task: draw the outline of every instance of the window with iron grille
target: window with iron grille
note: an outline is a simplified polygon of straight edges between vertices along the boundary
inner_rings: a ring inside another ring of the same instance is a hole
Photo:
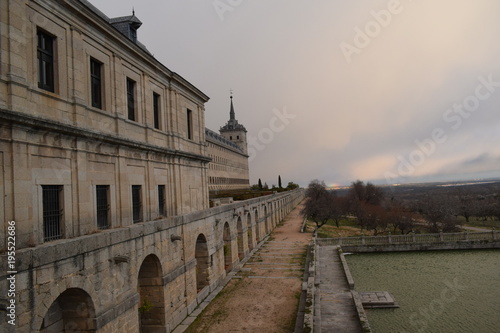
[[[43,185],[42,188],[43,214],[43,219],[44,241],[46,242],[62,238],[62,233],[61,226],[63,219],[63,208],[62,199],[63,185]]]
[[[160,96],[159,94],[153,93],[153,106],[154,124],[154,128],[159,129],[160,129],[160,118],[159,114],[160,110]]]
[[[129,120],[136,121],[135,99],[135,81],[132,80],[128,78],[126,83],[127,85],[127,98],[128,118]]]
[[[102,109],[102,63],[92,58],[90,60],[91,89],[91,98],[92,106],[97,108]]]
[[[187,129],[188,139],[193,139],[192,126],[192,111],[188,109],[187,112]]]
[[[165,189],[165,185],[158,185],[158,191],[159,209],[159,215],[162,216],[166,216],[166,201],[165,203],[166,196]]]
[[[51,35],[42,30],[38,29],[37,32],[38,45],[37,46],[38,70],[38,87],[47,91],[54,92],[54,42],[55,38]]]
[[[108,229],[109,227],[110,212],[109,195],[109,191],[110,185],[96,185],[96,201],[97,219],[97,223],[98,229]]]
[[[141,185],[133,185],[132,188],[132,201],[133,217],[133,221],[134,223],[141,222],[142,220],[142,204],[141,189]]]

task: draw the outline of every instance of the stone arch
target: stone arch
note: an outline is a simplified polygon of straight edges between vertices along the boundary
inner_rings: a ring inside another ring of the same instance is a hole
[[[265,233],[266,235],[269,234],[270,230],[269,231],[268,214],[267,206],[265,204],[264,206],[264,219],[265,229]]]
[[[164,293],[162,279],[163,274],[160,261],[156,255],[150,254],[145,258],[140,267],[138,277],[139,309],[139,320],[140,332],[144,333],[160,331],[165,328],[165,310]]]
[[[196,241],[195,255],[196,263],[196,280],[197,292],[199,292],[204,288],[209,285],[209,274],[208,269],[210,260],[209,259],[208,246],[206,238],[203,234],[199,234]]]
[[[225,271],[227,272],[231,271],[232,267],[232,259],[231,234],[229,224],[227,221],[224,225],[223,234],[223,241],[224,259]]]
[[[278,218],[276,210],[277,201],[275,201],[269,203],[269,210],[272,212],[269,215],[271,230],[278,224],[276,221]]]
[[[276,202],[270,204],[270,207],[272,208],[272,212],[271,216],[272,218],[271,225],[273,229],[280,221],[279,217],[279,214],[277,209],[278,205],[278,201],[274,201]]]
[[[278,223],[285,219],[285,214],[284,208],[285,204],[285,200],[281,200],[278,205],[277,210],[279,215],[279,219]]]
[[[277,222],[276,224],[280,223],[283,218],[282,211],[283,204],[283,200],[281,200],[275,203],[275,213],[277,217]]]
[[[251,251],[253,248],[253,235],[251,219],[251,215],[249,212],[247,215],[247,226],[248,242],[248,246]]]
[[[255,211],[255,217],[256,235],[256,243],[259,243],[260,239],[260,231],[259,216],[257,208]]]
[[[95,307],[90,295],[84,290],[77,288],[69,288],[59,295],[51,305],[44,316],[39,333],[62,332],[96,332]]]
[[[238,252],[238,256],[239,260],[242,260],[244,257],[245,252],[244,247],[243,234],[243,230],[241,217],[238,217],[237,224],[237,238]]]

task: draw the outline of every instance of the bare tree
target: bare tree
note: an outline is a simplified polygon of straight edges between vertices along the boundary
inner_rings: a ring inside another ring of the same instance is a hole
[[[393,232],[395,235],[398,229],[402,234],[411,232],[415,227],[415,214],[408,209],[399,203],[395,203],[388,207],[386,215],[387,223],[393,227]]]
[[[337,204],[335,206],[335,194],[332,192],[327,190],[323,181],[313,180],[308,187],[305,194],[306,199],[304,207],[301,212],[303,216],[310,219],[316,223],[316,231],[330,220],[334,218],[338,212]]]
[[[470,217],[477,214],[477,200],[470,192],[466,187],[459,187],[456,192],[456,209],[457,215],[463,216],[468,224]]]
[[[449,198],[445,196],[427,195],[419,202],[419,210],[422,214],[427,222],[430,232],[438,232],[443,231],[444,228],[448,230],[453,228],[447,226],[452,223],[450,222],[453,220],[455,224],[459,222],[455,219],[451,218],[456,215],[453,206],[449,204]]]
[[[358,180],[352,183],[348,194],[349,210],[357,219],[358,223],[362,228],[366,228],[368,230],[373,230],[375,234],[384,230],[387,226],[387,222],[384,209],[381,207],[384,197],[384,192],[378,187],[370,183],[364,184],[364,182]]]
[[[381,188],[376,186],[369,182],[365,186],[364,182],[358,180],[352,183],[349,192],[348,197],[351,202],[363,202],[372,205],[380,205],[383,201],[384,197],[384,193]]]

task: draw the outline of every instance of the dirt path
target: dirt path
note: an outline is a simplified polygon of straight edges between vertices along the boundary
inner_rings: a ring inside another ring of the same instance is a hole
[[[271,236],[236,275],[241,278],[234,278],[227,284],[225,288],[186,331],[188,333],[224,333],[228,332],[285,333],[293,332],[299,297],[301,290],[303,271],[307,245],[311,239],[311,233],[300,233],[300,229],[303,219],[300,215],[301,206],[299,204],[271,234]]]

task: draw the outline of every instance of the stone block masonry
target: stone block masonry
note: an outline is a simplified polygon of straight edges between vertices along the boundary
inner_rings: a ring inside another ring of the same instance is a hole
[[[105,230],[89,235],[46,243],[32,248],[25,248],[17,251],[17,274],[19,282],[16,295],[18,306],[16,327],[9,325],[2,319],[0,326],[2,332],[50,332],[62,329],[85,329],[90,332],[138,332],[141,325],[143,331],[170,332],[203,301],[206,296],[218,287],[227,274],[226,266],[232,267],[246,258],[240,258],[241,250],[247,254],[303,199],[303,190],[296,190],[217,207],[181,216],[136,224],[121,228]],[[0,280],[0,293],[6,294],[6,271],[2,270]]]

